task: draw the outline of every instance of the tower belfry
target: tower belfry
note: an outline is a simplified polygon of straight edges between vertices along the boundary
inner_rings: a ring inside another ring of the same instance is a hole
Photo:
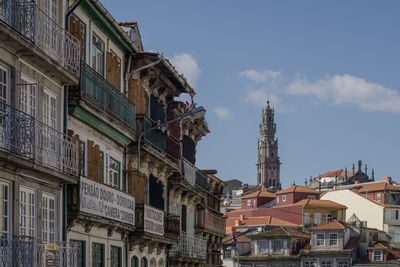
[[[270,107],[269,101],[267,101],[267,105],[265,109],[262,110],[262,122],[260,125],[260,138],[258,141],[258,149],[257,172],[257,184],[266,188],[273,187],[280,188],[280,160],[278,154],[278,141],[275,137],[276,129],[276,125],[274,122],[274,109]]]

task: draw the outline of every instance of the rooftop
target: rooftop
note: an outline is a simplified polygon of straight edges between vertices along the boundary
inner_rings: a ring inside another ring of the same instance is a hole
[[[251,239],[270,238],[295,237],[305,239],[309,239],[310,237],[311,236],[298,230],[294,228],[281,226],[279,227],[265,232],[261,232],[250,236]]]
[[[347,228],[347,225],[343,222],[336,220],[332,220],[332,221],[315,226],[311,228],[312,232],[314,230],[343,230]]]
[[[334,208],[339,208],[344,209],[342,208],[347,208],[346,206],[342,205],[330,200],[326,200],[310,199],[304,199],[292,204],[295,205],[302,205],[310,207],[315,207]]]
[[[319,178],[336,177],[345,177],[346,175],[346,171],[342,169],[337,169],[339,170],[329,171],[315,178]],[[354,174],[351,172],[347,171],[347,177],[350,177]]]
[[[298,227],[299,225],[283,220],[273,217],[269,216],[266,216],[262,217],[252,217],[246,218],[245,216],[244,220],[240,220],[240,218],[228,218],[226,221],[226,227],[230,227],[235,226],[235,221],[239,220],[240,222],[239,226],[238,227],[261,226],[265,225],[282,226],[291,226]]]
[[[275,194],[272,193],[268,191],[263,190],[259,190],[252,193],[242,196],[241,199],[253,198],[258,197],[270,198],[274,198],[276,197]]]
[[[284,189],[275,193],[276,195],[281,194],[292,193],[297,192],[302,193],[306,193],[319,194],[319,192],[311,189],[307,187],[303,186],[294,185],[294,186]]]

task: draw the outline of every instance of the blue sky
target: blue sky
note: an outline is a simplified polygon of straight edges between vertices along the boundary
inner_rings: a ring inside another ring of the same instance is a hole
[[[276,110],[277,133],[281,163],[281,181],[284,187],[294,182],[303,185],[305,177],[316,176],[327,171],[347,167],[351,171],[352,163],[360,159],[368,164],[369,171],[374,168],[376,177],[391,176],[399,182],[400,114],[400,33],[399,1],[186,1],[168,1],[102,0],[103,4],[118,21],[138,20],[145,50],[159,51],[164,53],[191,82],[197,93],[195,101],[208,109],[207,118],[211,133],[202,139],[198,146],[197,165],[201,168],[217,168],[219,177],[224,180],[235,178],[251,184],[256,183],[257,140],[262,107],[269,97]]]

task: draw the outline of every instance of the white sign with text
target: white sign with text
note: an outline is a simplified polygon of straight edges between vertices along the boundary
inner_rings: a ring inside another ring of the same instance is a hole
[[[158,209],[145,205],[144,206],[144,231],[150,233],[161,236],[165,235],[164,234],[164,212]]]

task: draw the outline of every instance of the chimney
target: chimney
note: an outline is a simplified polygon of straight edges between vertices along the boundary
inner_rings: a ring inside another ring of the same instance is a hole
[[[240,215],[240,220],[244,221],[243,220],[245,219],[245,215],[243,214]]]
[[[242,220],[238,219],[236,219],[235,222],[235,226],[240,226],[240,225],[242,222]]]
[[[382,181],[384,181],[388,184],[391,184],[392,182],[392,177],[384,177],[383,176]]]

